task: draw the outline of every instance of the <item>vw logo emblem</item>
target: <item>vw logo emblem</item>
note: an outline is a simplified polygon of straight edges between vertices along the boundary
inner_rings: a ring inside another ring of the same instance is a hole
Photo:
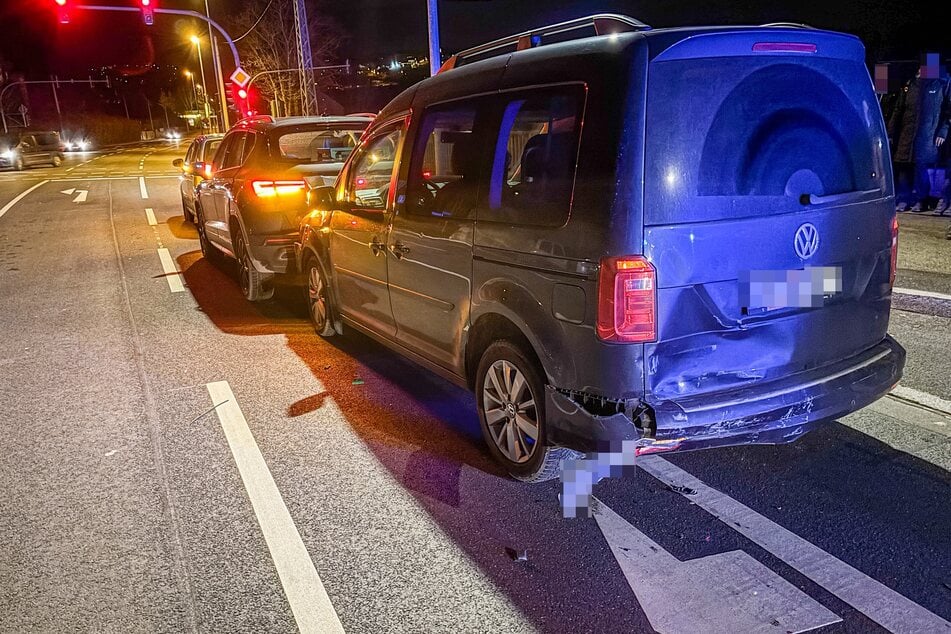
[[[812,223],[805,223],[798,228],[795,235],[794,244],[795,250],[798,256],[804,260],[811,258],[817,252],[819,244],[819,234],[817,229]]]

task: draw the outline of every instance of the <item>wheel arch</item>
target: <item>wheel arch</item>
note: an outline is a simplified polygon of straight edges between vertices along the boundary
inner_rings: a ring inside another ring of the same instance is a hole
[[[477,370],[483,353],[493,341],[500,340],[508,341],[519,348],[529,359],[535,363],[543,380],[549,382],[550,378],[538,352],[535,344],[525,330],[508,317],[496,312],[491,312],[482,315],[470,326],[465,345],[465,363],[466,381],[470,389],[474,389]]]

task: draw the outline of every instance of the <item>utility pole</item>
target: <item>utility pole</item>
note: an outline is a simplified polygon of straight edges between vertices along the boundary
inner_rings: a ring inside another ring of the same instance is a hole
[[[301,100],[302,114],[306,116],[317,111],[316,96],[316,91],[312,69],[313,63],[309,29],[304,0],[295,0],[295,25],[297,33],[297,41],[299,68],[299,80],[301,92]]]
[[[143,93],[143,96],[146,102],[147,108],[150,124],[150,129],[154,135],[155,130],[154,125],[150,103],[147,97]]]
[[[225,95],[224,79],[221,65],[220,54],[217,39],[214,35],[210,21],[210,13],[208,0],[205,0],[205,14],[209,21],[208,26],[208,31],[210,46],[212,53],[212,60],[216,75],[216,85],[221,113],[222,132],[227,130],[230,126],[227,108],[227,101]]]
[[[218,49],[218,40],[215,36],[213,39],[213,52],[216,65],[219,101],[222,117],[222,132],[227,131],[230,125],[227,103],[225,96],[225,89],[221,64],[220,53]]]
[[[431,76],[436,75],[441,67],[440,40],[438,10],[438,0],[427,0],[428,12],[429,52],[429,56]]]
[[[63,134],[63,125],[61,111],[57,93],[56,88],[57,88],[58,78],[54,76],[51,76],[51,83],[54,102],[58,118],[59,126],[59,130],[60,134]]]

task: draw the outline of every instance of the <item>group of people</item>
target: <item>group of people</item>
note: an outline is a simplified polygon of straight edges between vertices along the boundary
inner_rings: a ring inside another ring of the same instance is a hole
[[[951,183],[951,143],[946,143],[951,126],[951,80],[943,73],[937,55],[931,54],[925,56],[916,76],[910,80],[897,92],[883,95],[881,103],[887,123],[895,174],[897,211],[916,213],[930,212],[937,216],[951,215]],[[951,226],[946,236],[951,240]]]

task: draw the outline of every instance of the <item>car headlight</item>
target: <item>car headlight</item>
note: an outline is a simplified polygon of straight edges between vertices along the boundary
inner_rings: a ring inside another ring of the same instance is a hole
[[[85,151],[88,148],[89,144],[87,141],[83,140],[77,143],[78,147],[81,151]]]
[[[8,150],[1,153],[0,156],[1,156],[5,159],[11,160],[13,159],[15,155],[13,151],[12,150]]]

